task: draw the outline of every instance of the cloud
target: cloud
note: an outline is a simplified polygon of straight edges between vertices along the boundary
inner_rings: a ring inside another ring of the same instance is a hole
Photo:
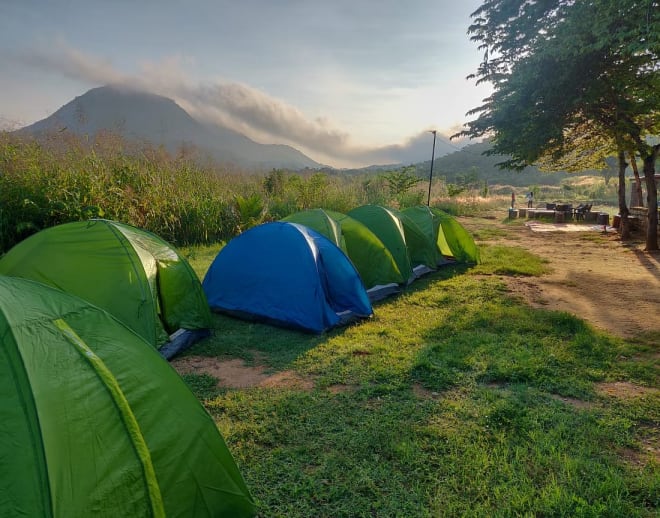
[[[228,81],[193,81],[185,70],[186,58],[177,54],[158,62],[139,63],[139,73],[127,74],[120,71],[109,61],[84,53],[60,40],[48,50],[33,49],[14,54],[13,59],[26,65],[94,86],[110,84],[138,89],[172,98],[197,119],[231,128],[261,143],[289,144],[322,162],[346,166],[399,163],[411,163],[430,159],[432,141],[428,133],[422,133],[402,144],[368,148],[357,145],[349,133],[338,128],[327,118],[311,118],[295,107],[246,84]],[[436,143],[436,156],[452,151],[461,144],[449,144],[440,137]]]
[[[247,85],[236,83],[217,83],[213,84],[189,85],[184,92],[178,92],[184,96],[185,102],[192,105],[193,115],[206,120],[220,122],[248,133],[256,132],[261,135],[298,144],[310,149],[320,151],[334,150],[341,151],[347,148],[350,136],[346,133],[334,128],[324,119],[310,119],[296,108]]]
[[[128,81],[128,77],[116,70],[110,61],[93,57],[66,45],[62,40],[58,40],[49,51],[35,50],[25,50],[9,53],[9,57],[23,64],[42,70],[54,73],[67,78],[75,79],[94,84],[123,83]]]
[[[406,165],[431,160],[433,154],[436,158],[458,150],[468,143],[465,139],[453,141],[449,139],[450,134],[437,131],[434,150],[433,136],[429,130],[418,134],[410,138],[404,143],[360,150],[356,150],[352,155],[353,159],[369,164],[401,164]]]

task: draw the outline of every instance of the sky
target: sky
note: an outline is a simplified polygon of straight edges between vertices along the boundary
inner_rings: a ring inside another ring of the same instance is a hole
[[[413,163],[431,159],[433,136],[429,130],[437,130],[437,156],[458,148],[465,142],[445,138],[461,129],[468,110],[479,106],[490,93],[490,87],[465,78],[477,69],[482,55],[467,34],[471,14],[482,2],[475,0],[11,0],[0,0],[0,129],[15,129],[42,119],[91,88],[108,84],[123,84],[172,98],[195,118],[227,126],[262,144],[290,144],[316,161],[336,167],[353,167],[389,163]]]

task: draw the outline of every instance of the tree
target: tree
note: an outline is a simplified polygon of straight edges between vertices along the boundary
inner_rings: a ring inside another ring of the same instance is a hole
[[[639,204],[643,204],[643,200],[641,179],[639,175],[639,171],[638,169],[636,155],[632,152],[630,152],[629,155],[630,162],[633,170],[635,181],[635,186],[636,196]]]
[[[577,150],[577,139],[603,142],[617,154],[619,167],[619,208],[627,224],[627,208],[625,202],[625,153],[635,150],[643,160],[647,186],[648,206],[654,208],[657,204],[657,191],[654,180],[655,164],[660,146],[649,144],[646,137],[660,131],[660,2],[652,0],[488,0],[472,14],[473,22],[468,31],[484,52],[484,58],[473,78],[493,83],[494,93],[467,115],[478,115],[458,136],[490,137],[493,144],[488,153],[510,155],[500,166],[519,170],[538,161],[542,157],[557,159]],[[657,211],[650,209],[646,250],[657,250]]]
[[[391,198],[396,199],[400,206],[404,205],[405,196],[411,188],[420,183],[423,180],[415,174],[415,166],[411,165],[400,169],[401,170],[391,171],[382,175],[384,180],[386,181]]]
[[[272,171],[264,178],[263,182],[264,190],[271,196],[279,197],[283,196],[285,189],[285,182],[286,178],[285,173],[282,169],[272,169]]]
[[[326,190],[329,184],[329,180],[327,175],[323,173],[315,173],[306,179],[299,175],[291,175],[288,179],[288,187],[292,188],[297,193],[296,202],[299,210],[304,210],[319,206]]]

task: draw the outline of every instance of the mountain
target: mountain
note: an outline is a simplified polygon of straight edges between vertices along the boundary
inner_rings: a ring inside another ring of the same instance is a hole
[[[112,86],[105,86],[92,89],[66,104],[50,116],[17,131],[37,136],[53,131],[65,130],[80,135],[94,135],[101,131],[108,131],[122,135],[125,139],[136,139],[163,146],[174,154],[184,147],[193,148],[203,157],[209,157],[217,162],[234,164],[242,168],[266,170],[274,168],[297,169],[322,167],[321,165],[294,148],[286,145],[268,145],[255,142],[243,135],[228,128],[201,123],[193,118],[171,99],[158,95]]]

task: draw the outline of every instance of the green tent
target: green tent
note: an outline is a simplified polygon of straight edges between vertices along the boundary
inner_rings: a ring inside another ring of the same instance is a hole
[[[108,313],[79,298],[34,281],[0,275],[0,460],[0,508],[2,516],[71,518],[104,517],[239,517],[255,515],[254,502],[212,418],[169,364],[147,342]]]
[[[346,255],[348,255],[344,236],[342,230],[341,224],[325,210],[320,208],[316,208],[297,212],[285,217],[281,221],[296,223],[303,225],[314,230],[327,238],[340,248]]]
[[[431,237],[436,243],[438,249],[443,256],[462,262],[480,263],[479,250],[475,243],[473,238],[455,218],[441,210],[424,206],[406,208],[402,212],[415,222],[422,231]]]
[[[413,269],[417,271],[418,267],[427,267],[419,271],[429,271],[435,269],[442,258],[434,239],[421,228],[414,219],[410,217],[403,211],[398,211],[394,209],[388,209],[398,216],[403,226],[406,244]]]
[[[334,211],[319,209],[313,209],[292,214],[283,220],[304,225],[324,235],[342,249],[354,265],[360,276],[368,292],[374,288],[393,284],[398,285],[403,283],[408,279],[403,277],[392,254],[382,241],[365,225],[345,214]],[[375,299],[370,292],[371,301]]]
[[[0,274],[32,279],[76,295],[108,311],[130,327],[155,347],[165,344],[169,335],[181,329],[192,330],[210,329],[211,315],[200,281],[186,260],[169,244],[153,234],[118,222],[98,219],[64,224],[40,231],[14,246],[0,261]]]
[[[394,258],[398,268],[406,282],[413,280],[415,276],[413,271],[409,253],[405,238],[405,232],[401,220],[395,212],[387,208],[376,205],[364,205],[348,211],[347,215],[355,219],[364,225],[380,239],[390,252]]]

